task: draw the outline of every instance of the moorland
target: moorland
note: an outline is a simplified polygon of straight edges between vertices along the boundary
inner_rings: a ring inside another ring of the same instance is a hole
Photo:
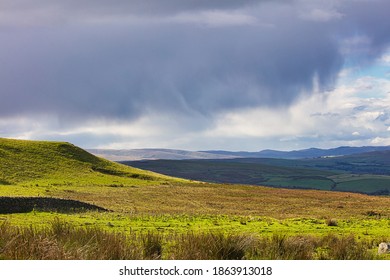
[[[390,240],[390,197],[323,190],[288,189],[245,184],[212,183],[168,176],[109,161],[95,156],[78,147],[66,142],[32,141],[0,138],[0,201],[1,209],[10,209],[0,213],[0,259],[389,259],[389,254],[377,255],[378,243]],[[331,170],[322,170],[326,176],[333,176]]]

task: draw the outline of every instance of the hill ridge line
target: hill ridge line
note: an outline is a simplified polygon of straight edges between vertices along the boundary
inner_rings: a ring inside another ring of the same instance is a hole
[[[187,150],[159,148],[131,149],[85,149],[93,154],[110,160],[117,161],[150,160],[165,159],[172,160],[205,159],[218,159],[241,158],[273,158],[292,159],[313,158],[339,156],[358,154],[368,152],[383,151],[390,150],[390,146],[361,146],[357,147],[351,146],[342,146],[328,149],[312,148],[298,150],[283,151],[268,149],[262,150],[257,152],[239,151],[211,150],[191,151]]]

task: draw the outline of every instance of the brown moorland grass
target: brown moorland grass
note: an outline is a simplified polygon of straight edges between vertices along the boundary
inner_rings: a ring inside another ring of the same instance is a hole
[[[352,217],[359,218],[366,218],[369,213],[376,213],[383,218],[390,217],[390,197],[370,196],[361,194],[337,192],[310,190],[283,189],[255,186],[228,185],[201,183],[172,183],[168,185],[113,188],[109,187],[101,187],[65,188],[50,192],[51,196],[84,201],[118,212],[141,214],[200,214],[223,215],[246,215],[265,216],[280,219],[301,217],[302,218],[332,218],[343,219]]]

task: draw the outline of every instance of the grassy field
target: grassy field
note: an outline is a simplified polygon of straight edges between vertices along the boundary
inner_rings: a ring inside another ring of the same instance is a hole
[[[390,198],[342,192],[284,189],[244,185],[204,183],[169,177],[107,161],[93,156],[79,148],[67,143],[0,139],[0,197],[48,197],[79,201],[105,208],[107,212],[87,211],[73,211],[62,213],[52,209],[34,209],[26,213],[0,214],[0,259],[23,258],[41,259],[46,258],[139,258],[143,259],[154,258],[152,253],[148,253],[148,242],[156,242],[158,249],[155,257],[166,259],[190,258],[182,247],[213,240],[225,246],[236,241],[246,248],[237,255],[208,255],[199,248],[192,248],[194,258],[261,258],[278,259],[301,258],[321,259],[348,258],[387,258],[375,254],[378,243],[390,240]],[[98,236],[114,240],[118,247],[112,249],[115,253],[101,252],[99,240],[89,249],[81,241]],[[336,244],[349,241],[354,250],[341,256],[331,250],[330,240]],[[30,254],[12,255],[12,245],[17,253],[17,238],[27,238],[22,243],[32,245]],[[55,233],[53,229],[64,228],[69,231],[69,240]],[[305,247],[301,256],[294,255],[285,248]],[[125,248],[133,242],[138,251],[132,256]],[[47,241],[47,255],[36,249]],[[278,248],[290,254],[277,253],[277,243],[284,248]],[[311,244],[308,248],[301,244],[303,239]],[[38,242],[34,247],[30,242]],[[38,240],[30,241],[35,236]],[[118,253],[119,247],[123,255]],[[101,255],[95,255],[100,250]]]

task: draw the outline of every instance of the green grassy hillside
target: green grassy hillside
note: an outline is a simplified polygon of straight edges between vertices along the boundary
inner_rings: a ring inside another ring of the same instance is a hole
[[[0,185],[43,185],[47,186],[64,185],[104,185],[117,183],[118,185],[125,184],[142,184],[146,181],[174,180],[172,178],[147,171],[145,171],[115,163],[95,156],[78,147],[66,142],[33,141],[6,139],[0,138]]]

